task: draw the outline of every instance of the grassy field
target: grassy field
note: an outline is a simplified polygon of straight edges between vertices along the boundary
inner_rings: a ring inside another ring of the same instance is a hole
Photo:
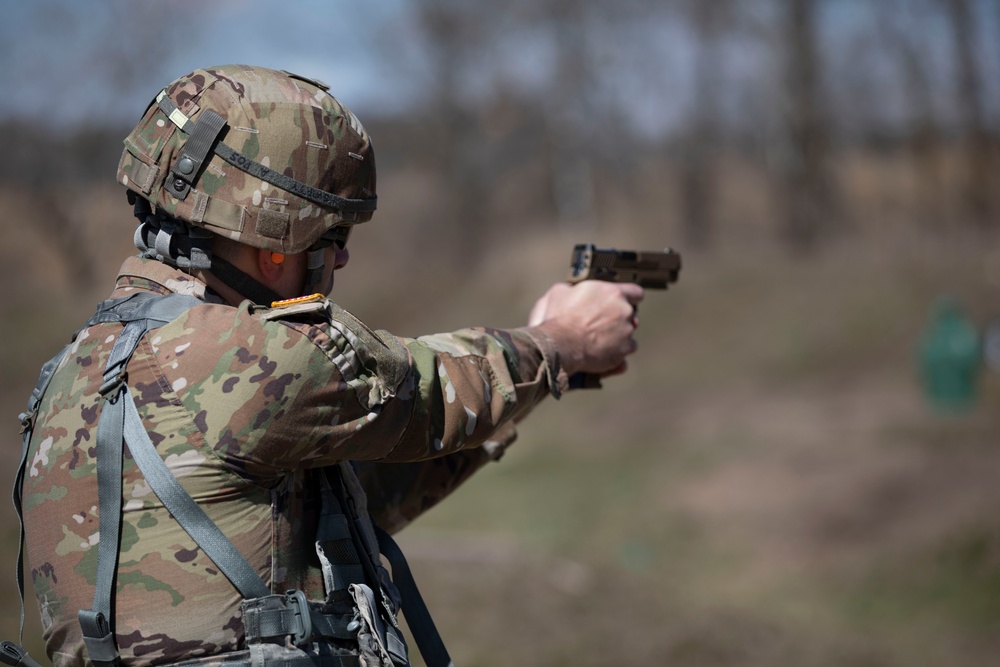
[[[979,326],[1000,314],[1000,238],[873,231],[843,237],[813,256],[794,258],[767,243],[725,243],[711,254],[686,253],[681,284],[666,293],[649,293],[641,309],[640,348],[630,371],[598,392],[579,392],[543,405],[521,428],[521,439],[500,464],[491,466],[399,538],[456,663],[465,667],[646,664],[682,666],[987,667],[1000,655],[1000,485],[1000,376],[983,372],[977,405],[962,413],[940,413],[926,405],[918,381],[915,351],[933,302],[946,293],[961,299]],[[572,243],[585,240],[560,233],[506,241],[457,286],[444,257],[409,251],[413,236],[375,225],[352,238],[353,258],[334,291],[340,303],[371,323],[408,336],[472,324],[520,325],[537,293],[563,276]],[[39,366],[106,292],[119,259],[130,252],[128,223],[115,194],[96,194],[85,214],[81,251],[108,263],[93,286],[72,288],[53,251],[25,252],[41,241],[30,215],[2,220],[9,238],[2,270],[7,284],[24,286],[9,292],[4,303],[2,413],[9,415],[7,469],[12,471],[19,451],[16,420]],[[616,226],[592,239],[603,245],[663,246],[656,229]],[[0,580],[8,605],[0,630],[9,639],[18,631],[13,580]],[[10,510],[3,512],[4,560],[13,566],[17,526]],[[8,211],[25,204],[7,193]],[[399,276],[419,276],[402,290]],[[34,617],[28,646],[37,647]]]

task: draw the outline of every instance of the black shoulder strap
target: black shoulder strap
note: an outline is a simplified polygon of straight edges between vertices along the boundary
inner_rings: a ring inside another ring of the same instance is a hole
[[[393,581],[397,587],[403,600],[402,610],[418,648],[428,667],[453,667],[453,663],[443,642],[416,584],[402,551],[390,535],[378,526],[373,523],[380,551],[388,560],[392,568]]]

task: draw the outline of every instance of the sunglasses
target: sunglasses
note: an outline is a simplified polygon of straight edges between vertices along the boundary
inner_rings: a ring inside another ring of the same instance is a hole
[[[335,226],[326,231],[320,239],[316,241],[310,249],[313,250],[319,250],[327,248],[332,245],[336,244],[339,249],[344,250],[353,229],[354,224],[344,224]]]

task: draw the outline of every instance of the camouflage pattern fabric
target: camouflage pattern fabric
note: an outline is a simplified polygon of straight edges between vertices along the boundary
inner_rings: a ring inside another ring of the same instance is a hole
[[[301,588],[312,599],[324,598],[321,570],[313,546],[319,510],[319,478],[325,467],[353,460],[374,517],[389,532],[396,531],[452,491],[485,463],[498,457],[514,437],[513,425],[547,395],[566,386],[551,342],[535,327],[510,330],[469,329],[419,339],[399,339],[371,330],[326,299],[273,310],[245,302],[236,308],[217,301],[198,280],[158,262],[131,257],[123,266],[113,298],[138,290],[192,294],[206,301],[143,339],[129,364],[127,379],[150,437],[172,472],[275,592]],[[85,654],[77,619],[78,609],[91,607],[95,580],[98,531],[95,449],[102,372],[120,324],[99,324],[83,331],[56,372],[40,408],[29,449],[23,496],[30,572],[41,613],[47,651],[56,665],[83,665]],[[124,511],[115,610],[117,640],[126,666],[165,664],[244,648],[239,594],[166,512],[126,452],[123,483]]]
[[[217,155],[212,154],[190,195],[178,200],[165,186],[174,178],[171,171],[189,137],[179,129],[177,122],[196,121],[206,109],[218,113],[229,125],[223,141],[246,158],[313,187],[341,197],[376,201],[375,156],[370,137],[355,115],[329,94],[324,85],[298,76],[264,68],[241,65],[226,65],[193,71],[172,83],[165,91],[181,116],[173,119],[153,103],[127,138],[116,177],[121,184],[171,215],[246,244],[283,253],[303,252],[330,228],[341,222],[361,223],[371,219],[372,212],[349,213],[315,204],[293,193],[278,188],[231,165]]]

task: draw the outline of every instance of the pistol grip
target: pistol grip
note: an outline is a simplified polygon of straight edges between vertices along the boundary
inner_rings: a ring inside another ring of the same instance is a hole
[[[601,379],[599,375],[590,373],[578,372],[569,377],[569,387],[572,389],[598,389],[602,388]]]

